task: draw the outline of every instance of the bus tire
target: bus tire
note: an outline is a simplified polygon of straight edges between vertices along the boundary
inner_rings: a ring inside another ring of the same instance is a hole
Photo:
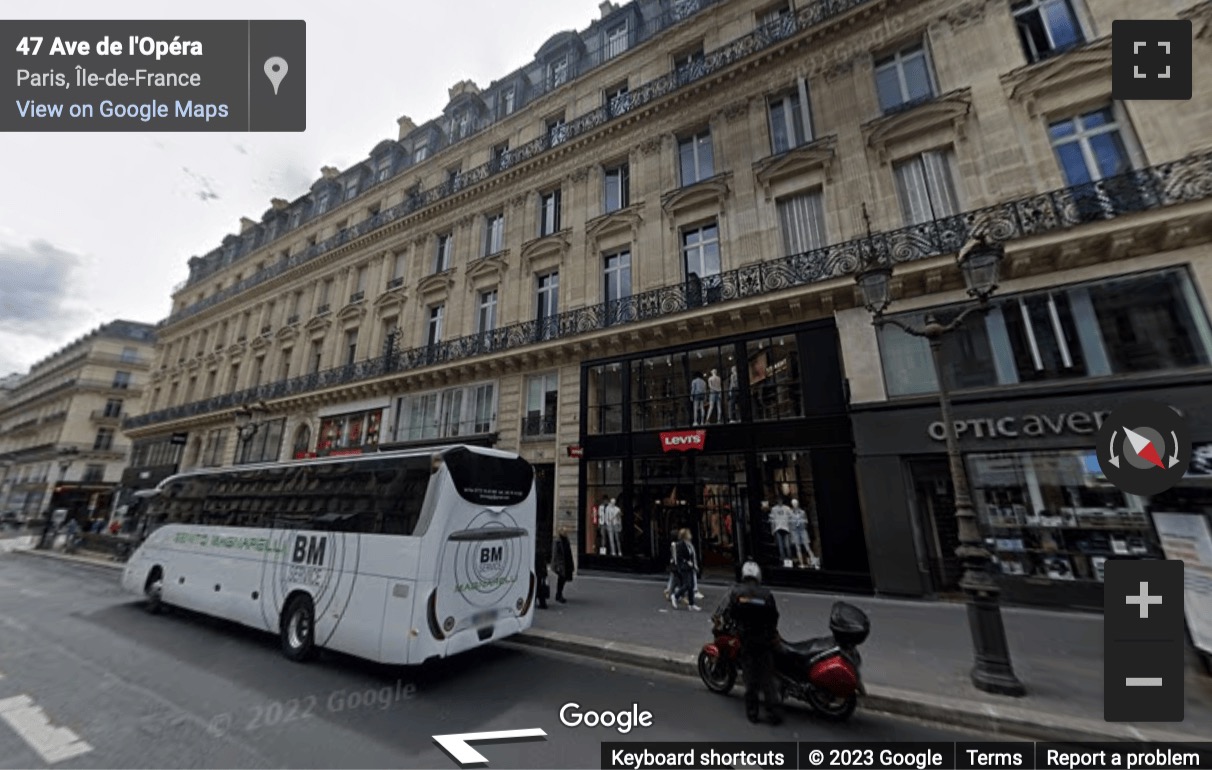
[[[160,614],[165,610],[162,598],[163,586],[163,572],[161,566],[155,566],[151,570],[145,583],[144,592],[145,601],[144,606],[147,612],[154,615]]]
[[[299,593],[291,598],[282,612],[280,624],[280,636],[283,653],[289,659],[296,662],[304,662],[314,658],[316,651],[314,636],[315,630],[315,614],[313,602],[307,594]]]

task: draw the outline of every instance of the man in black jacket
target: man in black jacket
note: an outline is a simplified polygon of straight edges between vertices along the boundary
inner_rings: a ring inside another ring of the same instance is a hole
[[[771,723],[778,724],[782,721],[779,706],[779,698],[774,679],[774,655],[779,615],[773,594],[770,590],[761,585],[761,570],[755,562],[747,561],[742,568],[742,582],[731,589],[727,606],[729,621],[735,625],[741,644],[741,666],[745,681],[745,699],[747,715],[751,722],[759,722],[759,693],[763,694],[768,718]]]

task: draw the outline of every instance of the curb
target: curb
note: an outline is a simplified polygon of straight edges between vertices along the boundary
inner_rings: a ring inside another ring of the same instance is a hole
[[[945,697],[882,686],[868,686],[868,694],[861,705],[864,710],[940,723],[973,730],[986,734],[1020,738],[1037,741],[1138,741],[1191,743],[1201,740],[1195,735],[1138,728],[1130,725],[1110,723],[955,697]],[[674,653],[658,649],[532,628],[510,639],[506,644],[540,648],[632,666],[697,678],[697,656]]]
[[[69,563],[114,572],[120,572],[124,570],[124,564],[85,557],[70,555],[42,550],[28,549],[15,549],[8,553],[39,559]]]

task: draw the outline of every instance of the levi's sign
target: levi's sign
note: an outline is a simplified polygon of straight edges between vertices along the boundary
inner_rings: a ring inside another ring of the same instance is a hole
[[[955,433],[958,438],[968,437],[982,439],[1056,436],[1068,434],[1089,435],[1096,433],[1109,413],[1105,411],[1093,412],[1076,411],[1053,414],[1035,414],[982,418],[955,421]],[[937,441],[944,441],[946,437],[943,422],[937,421],[930,424],[928,430],[930,437]]]
[[[705,448],[706,430],[691,430],[689,431],[663,432],[659,436],[663,452],[695,450],[701,450]]]

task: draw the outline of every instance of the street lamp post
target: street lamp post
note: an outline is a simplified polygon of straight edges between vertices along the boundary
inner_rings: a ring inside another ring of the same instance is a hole
[[[237,409],[233,415],[239,440],[246,445],[256,434],[261,424],[257,418],[267,410],[262,403],[251,406],[246,404]]]
[[[940,407],[954,498],[959,544],[956,553],[965,569],[959,585],[965,593],[975,658],[971,676],[974,685],[982,691],[1017,697],[1027,692],[1013,670],[1000,607],[1000,589],[992,572],[992,556],[985,546],[972,503],[967,473],[960,453],[944,366],[942,343],[947,334],[959,328],[970,315],[987,309],[989,299],[997,288],[1005,248],[981,235],[967,242],[956,257],[970,297],[977,299],[977,304],[969,307],[948,323],[941,323],[933,314],[926,316],[924,327],[916,328],[899,320],[883,317],[891,301],[891,266],[870,263],[855,277],[864,302],[877,326],[890,323],[908,334],[928,340],[938,384]]]

